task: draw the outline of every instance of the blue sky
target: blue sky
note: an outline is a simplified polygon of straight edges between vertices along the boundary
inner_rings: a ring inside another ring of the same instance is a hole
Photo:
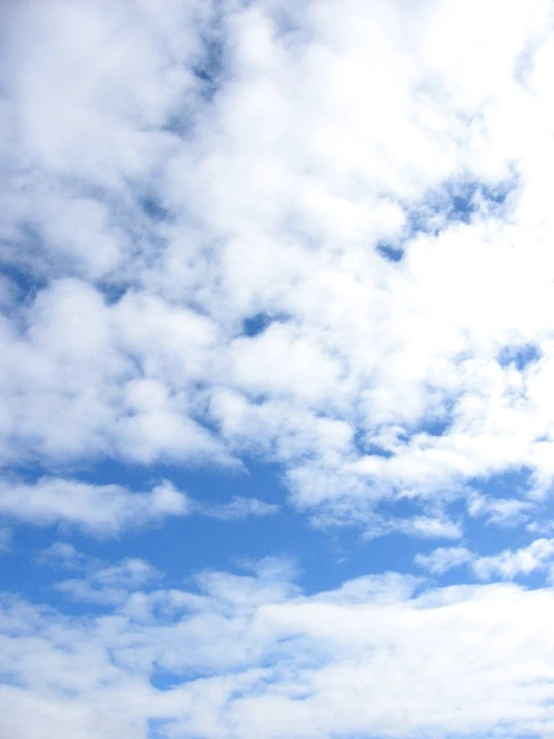
[[[25,0],[2,7],[0,91],[0,739],[357,739],[453,737],[546,737],[554,735],[554,500],[554,270],[551,196],[554,31],[549,0],[422,0],[416,3],[345,0],[115,0]]]

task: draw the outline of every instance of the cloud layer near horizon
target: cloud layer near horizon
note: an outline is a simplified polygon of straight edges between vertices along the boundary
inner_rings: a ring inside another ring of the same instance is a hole
[[[160,588],[156,573],[142,561],[127,561],[62,584],[62,589],[76,600],[110,604],[110,611],[100,617],[72,618],[11,598],[2,603],[2,672],[9,680],[0,690],[3,706],[1,737],[13,739],[81,738],[128,739],[149,736],[221,738],[242,737],[306,739],[327,736],[487,736],[494,725],[496,736],[550,736],[554,730],[552,670],[554,599],[551,591],[526,591],[515,585],[460,586],[414,593],[419,581],[390,574],[346,582],[340,589],[306,596],[287,577],[286,566],[278,562],[263,562],[254,576],[207,572],[199,576],[194,590]]]

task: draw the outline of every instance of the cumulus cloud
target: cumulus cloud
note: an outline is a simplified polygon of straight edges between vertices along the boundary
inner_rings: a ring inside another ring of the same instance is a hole
[[[491,579],[498,576],[504,579],[511,579],[520,574],[529,574],[536,570],[544,569],[550,564],[554,554],[554,541],[550,539],[537,539],[527,546],[514,551],[507,550],[497,555],[476,558],[471,566],[480,579]]]
[[[226,521],[238,521],[246,518],[275,515],[280,507],[276,504],[271,504],[254,497],[234,496],[228,502],[200,501],[175,488],[173,484],[165,480],[154,486],[150,492],[137,492],[120,485],[101,485],[72,479],[48,477],[41,478],[34,483],[26,483],[14,478],[0,478],[0,515],[15,522],[46,526],[59,525],[76,528],[85,533],[104,536],[113,536],[132,528],[154,525],[171,516],[199,515]],[[58,542],[43,553],[44,560],[61,564],[77,563],[78,557],[72,545],[66,542]],[[11,535],[9,528],[5,528],[0,540],[7,549]]]
[[[59,567],[66,569],[80,569],[87,560],[87,556],[81,553],[70,543],[63,541],[57,540],[50,546],[40,552],[38,559],[39,564],[50,566]]]
[[[466,564],[472,560],[472,554],[464,547],[443,547],[435,549],[430,555],[417,554],[415,558],[415,563],[434,574],[441,574],[455,567]]]
[[[128,593],[150,585],[161,578],[161,573],[150,564],[139,558],[128,558],[117,564],[110,566],[95,566],[95,561],[88,561],[89,572],[86,578],[74,578],[62,581],[57,584],[57,589],[77,601],[89,603],[108,604],[118,604],[126,600]]]
[[[473,585],[430,589],[420,577],[390,574],[352,580],[329,592],[306,594],[294,584],[287,564],[268,559],[249,576],[204,571],[190,588],[164,586],[164,576],[139,555],[108,563],[86,557],[65,541],[43,551],[40,562],[68,570],[56,590],[73,600],[71,614],[5,596],[1,620],[0,739],[199,737],[446,736],[553,735],[552,593],[507,583],[533,574],[552,579],[554,440],[554,222],[551,200],[554,27],[549,0],[302,1],[122,0],[24,0],[0,4],[0,466],[0,514],[10,527],[23,523],[107,537],[193,513],[229,522],[275,514],[289,504],[321,529],[350,524],[360,527],[363,544],[380,535],[451,542],[414,558],[421,572],[441,577],[454,568]],[[189,466],[247,468],[252,460],[279,471],[287,491],[282,501],[212,490],[200,502],[165,481],[147,491],[78,477],[101,461],[163,469],[159,476],[184,480]],[[495,526],[495,536],[519,535],[492,552],[472,540],[474,528]],[[0,550],[12,557],[11,529],[0,524]]]
[[[547,736],[553,729],[551,705],[554,686],[551,666],[553,601],[550,590],[529,591],[510,584],[467,586],[418,590],[418,580],[393,575],[364,577],[343,584],[339,589],[306,596],[274,568],[253,576],[205,572],[198,580],[199,591],[144,589],[147,566],[128,561],[97,575],[98,593],[110,593],[114,584],[125,583],[126,595],[115,603],[106,597],[104,614],[80,619],[14,599],[5,599],[2,606],[3,670],[1,735],[39,739],[48,735],[94,737],[149,737],[154,726],[159,737],[288,737],[292,739],[359,734],[420,737],[435,733],[471,736],[493,733],[505,737],[531,734]]]
[[[511,580],[520,575],[528,575],[538,570],[551,571],[554,557],[554,540],[542,538],[533,541],[527,546],[515,550],[507,549],[497,554],[484,556],[471,551],[464,547],[450,547],[438,548],[428,555],[418,554],[415,558],[415,563],[433,573],[440,575],[453,568],[464,565],[468,565],[479,580],[492,580],[498,578],[505,580]]]
[[[114,535],[132,526],[139,526],[158,521],[167,516],[180,516],[189,513],[189,502],[187,496],[175,489],[173,485],[165,481],[154,487],[149,493],[135,493],[119,485],[99,485],[73,480],[45,477],[32,484],[6,478],[0,480],[0,513],[13,520],[44,526],[55,524],[64,524],[76,527],[97,535]]]
[[[547,491],[552,474],[552,260],[549,246],[553,225],[548,199],[551,94],[548,73],[553,44],[548,2],[428,2],[423,5],[336,3],[167,3],[39,2],[30,0],[5,7],[2,95],[6,133],[2,150],[6,207],[0,222],[9,269],[2,288],[3,301],[0,454],[5,464],[39,457],[46,465],[106,454],[143,463],[187,461],[230,464],[249,452],[283,463],[295,505],[345,509],[345,495],[353,507],[410,490],[428,517],[427,502],[474,480],[525,467],[532,471],[535,492]],[[259,331],[243,329],[255,316],[264,317]]]

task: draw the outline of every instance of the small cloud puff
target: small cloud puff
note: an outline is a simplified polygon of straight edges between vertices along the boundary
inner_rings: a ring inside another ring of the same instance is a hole
[[[276,514],[279,510],[281,506],[267,503],[256,498],[250,498],[239,496],[235,496],[228,503],[216,504],[218,503],[201,504],[197,504],[197,508],[198,512],[206,516],[224,521],[241,520],[250,517],[262,517]]]
[[[20,523],[30,523],[41,526],[62,525],[74,526],[94,535],[115,535],[126,529],[158,521],[167,516],[185,516],[190,510],[189,499],[184,493],[177,491],[171,483],[164,481],[146,493],[136,493],[119,485],[102,485],[54,477],[43,477],[33,484],[5,477],[0,479],[0,514]]]

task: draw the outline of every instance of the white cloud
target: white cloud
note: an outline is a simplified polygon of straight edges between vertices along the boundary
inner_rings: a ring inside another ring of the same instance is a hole
[[[534,508],[533,501],[523,500],[518,500],[516,497],[512,498],[495,498],[476,493],[472,493],[469,497],[468,504],[468,511],[470,515],[476,517],[485,516],[488,522],[506,526],[514,526],[522,522],[532,513]]]
[[[64,524],[80,528],[90,533],[100,535],[114,535],[130,527],[156,522],[168,516],[180,516],[189,513],[189,501],[186,495],[178,491],[166,480],[147,493],[134,493],[120,485],[99,485],[73,480],[45,477],[32,484],[6,478],[0,480],[0,513],[16,521],[36,524],[40,526]]]
[[[108,567],[94,568],[84,579],[76,578],[61,581],[57,585],[57,589],[66,594],[76,601],[105,604],[118,604],[124,602],[130,592],[149,586],[161,579],[161,573],[150,564],[139,558],[127,558],[120,563]]]
[[[504,579],[511,579],[520,574],[526,575],[538,569],[544,569],[551,564],[550,560],[554,557],[554,539],[537,539],[527,546],[514,551],[507,550],[497,555],[476,558],[471,565],[478,577],[485,580],[498,576]]]
[[[464,520],[447,509],[458,498],[482,521],[551,536],[551,522],[542,518],[554,474],[554,292],[554,222],[551,203],[554,37],[548,0],[426,0],[422,2],[252,2],[23,0],[3,4],[0,112],[0,257],[7,265],[0,288],[0,462],[5,467],[40,466],[49,473],[33,485],[5,475],[0,483],[0,511],[9,521],[74,527],[102,536],[193,512],[230,519],[274,513],[275,506],[253,498],[201,505],[164,483],[148,493],[66,479],[66,472],[108,457],[141,464],[235,464],[244,454],[281,465],[293,504],[320,525],[357,522],[368,537],[386,533],[457,539],[465,546],[443,547],[415,561],[437,576],[456,566],[483,580],[552,571],[552,538],[481,557],[464,538]],[[142,559],[100,569],[61,544],[44,557],[86,570],[61,586],[67,594],[105,610],[82,619],[7,599],[1,629],[1,739],[145,738],[151,718],[161,736],[262,738],[340,736],[553,735],[552,593],[506,583],[411,592],[422,583],[402,577],[362,578],[329,593],[304,596],[273,563],[249,578],[204,572],[196,590],[164,589]],[[244,336],[244,320],[263,315],[268,325],[255,336]],[[486,491],[504,480],[501,498]],[[387,247],[402,259],[386,260]]]
[[[427,516],[416,516],[416,517],[398,523],[397,530],[420,537],[427,538],[439,537],[456,539],[462,537],[462,531],[459,524],[446,518],[442,518]],[[394,531],[394,525],[390,528]]]
[[[279,396],[283,394],[291,395],[297,400],[311,405],[332,392],[339,380],[341,370],[340,365],[318,349],[309,334],[303,337],[296,327],[284,324],[274,323],[257,338],[240,338],[235,341],[233,347],[233,378],[237,386],[244,388],[251,394],[268,393]]]
[[[274,515],[280,510],[280,505],[268,503],[254,497],[233,496],[228,502],[203,501],[197,500],[176,489],[172,483],[164,480],[149,492],[135,492],[121,485],[100,485],[72,479],[45,477],[33,483],[26,483],[18,479],[0,478],[0,515],[19,523],[30,523],[40,526],[58,525],[75,527],[88,534],[112,536],[131,528],[153,525],[170,516],[198,515],[228,521],[242,520],[251,516],[256,517]],[[44,562],[58,563],[66,566],[78,564],[79,556],[70,543],[58,542],[41,554]],[[0,549],[9,545],[10,529],[0,529]]]
[[[464,547],[443,547],[435,550],[430,555],[417,554],[414,560],[416,564],[426,569],[433,574],[442,574],[451,569],[471,562],[473,554]]]
[[[510,580],[520,575],[528,575],[537,570],[552,570],[554,555],[554,539],[541,538],[535,540],[527,546],[515,550],[507,549],[495,555],[480,556],[464,547],[452,547],[438,548],[428,555],[419,554],[414,558],[415,563],[433,573],[441,575],[452,568],[467,565],[479,580],[491,580],[498,578],[505,580]]]
[[[252,516],[265,516],[272,515],[278,512],[279,506],[275,504],[270,504],[255,498],[248,498],[240,496],[235,496],[227,503],[202,505],[197,503],[196,507],[197,511],[207,516],[222,520],[240,520]]]
[[[130,293],[115,306],[108,305],[100,292],[83,281],[60,280],[41,292],[23,316],[28,325],[27,331],[18,336],[16,327],[6,322],[2,363],[4,464],[24,458],[32,448],[50,461],[64,461],[111,453],[141,462],[160,458],[206,460],[229,464],[230,459],[224,448],[194,417],[202,413],[195,385],[204,376],[200,368],[208,363],[207,349],[212,339],[213,329],[209,321],[184,308],[172,308],[151,297]]]
[[[52,545],[41,551],[38,557],[38,562],[43,565],[58,566],[71,569],[74,568],[78,569],[83,566],[87,558],[86,556],[76,550],[74,546],[67,542],[57,540]]]
[[[3,359],[0,452],[5,463],[31,458],[57,464],[101,454],[147,463],[193,461],[223,463],[252,450],[285,466],[295,504],[305,507],[358,505],[411,492],[423,519],[433,517],[426,501],[463,490],[467,481],[526,467],[533,472],[536,492],[547,490],[552,476],[552,237],[554,226],[548,196],[552,154],[549,73],[553,42],[547,1],[428,2],[423,5],[351,2],[220,4],[186,2],[121,4],[29,0],[4,10],[5,65],[2,84],[7,130],[3,145],[6,203],[0,226],[12,249],[1,253],[37,287],[21,306],[11,285],[1,291],[9,308],[0,339]],[[497,361],[502,349],[534,345],[537,359],[524,367]],[[261,313],[276,320],[256,337],[240,336],[243,320]],[[395,263],[382,258],[378,245],[402,249],[405,258]]]
[[[419,582],[398,576],[361,577],[329,592],[305,596],[274,570],[252,577],[206,572],[199,580],[200,592],[144,589],[145,578],[128,578],[129,562],[105,571],[116,575],[97,578],[98,597],[123,583],[136,591],[117,600],[113,611],[105,599],[106,614],[79,619],[10,598],[2,602],[2,697],[5,708],[0,717],[0,735],[17,739],[123,736],[146,739],[148,719],[155,720],[159,736],[269,738],[286,736],[294,739],[361,734],[420,737],[430,734],[468,736],[493,733],[508,737],[530,734],[548,736],[553,730],[552,622],[554,603],[550,589],[528,591],[510,584],[468,586],[426,590],[413,594]]]

